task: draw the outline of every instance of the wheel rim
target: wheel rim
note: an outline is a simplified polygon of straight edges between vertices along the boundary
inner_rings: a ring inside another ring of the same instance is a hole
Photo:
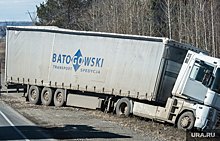
[[[56,96],[56,101],[59,103],[61,103],[63,98],[62,93],[60,91]]]
[[[126,103],[121,103],[119,107],[120,114],[125,114],[127,112],[128,106]]]
[[[34,101],[36,99],[37,95],[37,91],[35,89],[31,91],[31,100]]]
[[[46,101],[50,100],[49,99],[49,92],[47,90],[43,95],[43,99]]]
[[[183,117],[185,118],[182,118],[181,122],[181,126],[184,128],[186,128],[190,125],[191,121],[192,120],[188,117]]]

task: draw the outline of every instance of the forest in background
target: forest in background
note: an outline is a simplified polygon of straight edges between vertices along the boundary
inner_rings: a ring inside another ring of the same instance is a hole
[[[219,49],[220,41],[220,1],[218,0],[48,0],[40,4],[37,8],[37,15],[40,20],[34,24],[39,25],[56,26],[63,28],[78,30],[103,32],[127,34],[161,37],[167,37],[174,40],[200,48],[205,49],[210,51],[210,55],[216,57],[220,57],[220,47]]]

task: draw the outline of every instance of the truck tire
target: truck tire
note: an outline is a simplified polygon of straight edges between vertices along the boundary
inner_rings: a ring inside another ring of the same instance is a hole
[[[45,87],[44,87],[41,93],[41,101],[43,105],[47,106],[52,105],[53,100],[53,96],[54,92],[51,88]]]
[[[65,91],[62,89],[58,89],[55,91],[54,98],[54,104],[56,107],[60,107],[64,105],[64,101]]]
[[[184,112],[179,118],[177,123],[177,127],[178,129],[186,131],[187,130],[191,130],[193,128],[195,120],[195,118],[192,112]]]
[[[41,88],[40,88],[36,86],[31,86],[29,90],[28,98],[30,103],[32,104],[36,104],[34,105],[39,104],[40,104],[40,98]]]
[[[118,116],[122,115],[129,116],[131,108],[131,104],[128,98],[123,98],[119,100],[116,106],[116,113]]]

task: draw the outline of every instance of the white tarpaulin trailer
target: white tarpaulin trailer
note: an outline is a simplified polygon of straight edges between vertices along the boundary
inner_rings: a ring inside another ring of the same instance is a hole
[[[125,35],[105,33],[89,32],[69,30],[52,27],[41,27],[33,26],[31,27],[11,26],[7,28],[7,37],[5,78],[7,83],[15,83],[68,89],[117,95],[149,100],[157,100],[157,95],[164,94],[160,98],[161,101],[169,96],[176,79],[188,49],[198,52],[208,53],[197,48],[164,38],[160,38],[141,36]],[[163,89],[164,86],[168,89]]]

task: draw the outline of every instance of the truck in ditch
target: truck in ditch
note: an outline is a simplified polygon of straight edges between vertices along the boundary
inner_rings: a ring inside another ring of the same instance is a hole
[[[220,108],[220,60],[209,56],[207,51],[166,38],[153,37],[108,33],[79,31],[63,29],[55,27],[49,27],[31,26],[27,27],[17,26],[7,26],[5,65],[5,81],[8,88],[13,86],[25,88],[26,91],[25,95],[31,104],[37,104],[61,106],[65,105],[79,107],[94,109],[101,109],[107,112],[114,112],[118,115],[123,115],[127,116],[131,114],[156,120],[175,124],[180,129],[186,130],[194,128],[205,129],[215,129],[219,128]]]

